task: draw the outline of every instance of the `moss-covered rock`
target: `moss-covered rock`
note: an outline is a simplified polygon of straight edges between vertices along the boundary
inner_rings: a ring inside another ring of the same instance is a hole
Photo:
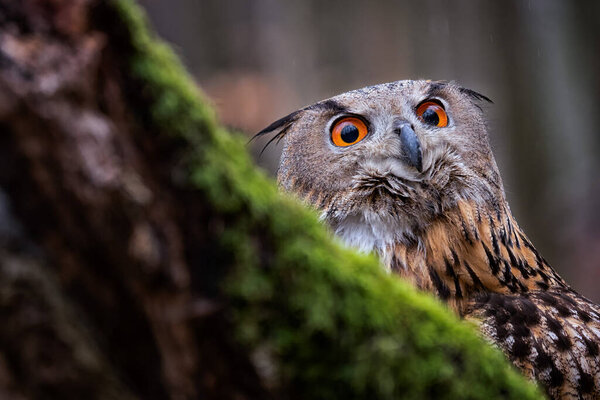
[[[242,140],[219,126],[211,107],[198,91],[172,51],[149,33],[143,12],[130,0],[112,0],[112,5],[128,29],[131,52],[126,73],[140,83],[149,107],[146,111],[153,133],[178,141],[185,150],[184,167],[190,177],[185,184],[202,193],[212,214],[224,221],[218,240],[218,252],[225,254],[224,277],[218,285],[227,301],[226,311],[234,327],[236,337],[253,361],[265,384],[276,393],[295,398],[368,398],[527,399],[542,398],[541,392],[517,373],[499,351],[483,341],[473,327],[461,321],[435,299],[416,291],[396,277],[385,274],[374,256],[361,255],[342,247],[318,221],[315,213],[288,196],[279,194],[273,182],[254,166]]]

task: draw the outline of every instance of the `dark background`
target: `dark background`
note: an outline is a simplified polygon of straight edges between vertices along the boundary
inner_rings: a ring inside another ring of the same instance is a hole
[[[527,0],[521,1],[394,1],[360,2],[356,1],[204,0],[143,0],[143,4],[160,35],[174,46],[202,87],[215,104],[224,123],[252,134],[279,117],[303,106],[351,89],[394,80],[419,78],[454,80],[491,98],[495,104],[486,107],[492,143],[504,180],[505,188],[514,213],[521,225],[548,260],[576,289],[596,301],[600,301],[600,186],[597,173],[600,163],[600,120],[598,100],[600,92],[600,1]],[[280,148],[273,147],[257,161],[274,174]]]

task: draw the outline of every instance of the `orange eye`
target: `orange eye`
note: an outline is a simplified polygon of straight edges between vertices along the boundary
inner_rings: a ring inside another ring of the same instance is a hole
[[[345,147],[356,143],[362,140],[367,135],[368,131],[366,124],[361,119],[354,117],[347,117],[336,122],[331,131],[331,139],[336,146]]]
[[[443,107],[439,104],[435,102],[431,101],[426,101],[419,105],[416,112],[420,120],[430,125],[440,127],[444,127],[448,125],[448,117]]]

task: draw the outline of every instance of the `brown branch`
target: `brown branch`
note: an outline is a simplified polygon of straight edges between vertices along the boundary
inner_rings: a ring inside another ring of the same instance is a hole
[[[232,374],[229,364],[218,373],[206,364],[218,366],[221,353],[210,354],[215,327],[206,328],[208,339],[196,325],[211,320],[197,317],[206,312],[205,301],[192,295],[188,260],[183,247],[186,214],[197,211],[182,210],[182,204],[201,211],[203,199],[190,197],[184,204],[175,199],[179,193],[164,176],[173,166],[157,144],[149,140],[131,118],[132,110],[123,90],[131,89],[131,83],[122,81],[120,54],[107,45],[107,35],[90,26],[88,21],[92,4],[88,1],[41,2],[37,1],[1,1],[0,10],[21,17],[7,20],[0,26],[0,66],[1,118],[5,121],[8,152],[19,155],[18,183],[9,187],[9,192],[24,223],[49,253],[62,285],[85,312],[94,330],[104,334],[103,345],[118,373],[144,398],[194,398],[203,390],[216,394],[217,374]],[[199,368],[199,354],[203,354],[204,369]],[[198,348],[205,346],[212,360]]]

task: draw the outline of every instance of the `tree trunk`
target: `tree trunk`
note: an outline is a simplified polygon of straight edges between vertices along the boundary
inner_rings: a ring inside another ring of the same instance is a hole
[[[273,184],[252,166],[241,141],[218,127],[211,110],[168,48],[149,34],[141,11],[128,0],[0,0],[0,184],[7,197],[0,204],[0,389],[1,398],[113,399],[274,398],[388,398],[409,397],[462,398],[538,398],[538,390],[520,378],[497,352],[440,305],[381,271],[373,257],[359,256],[333,243],[312,212],[277,192]]]

